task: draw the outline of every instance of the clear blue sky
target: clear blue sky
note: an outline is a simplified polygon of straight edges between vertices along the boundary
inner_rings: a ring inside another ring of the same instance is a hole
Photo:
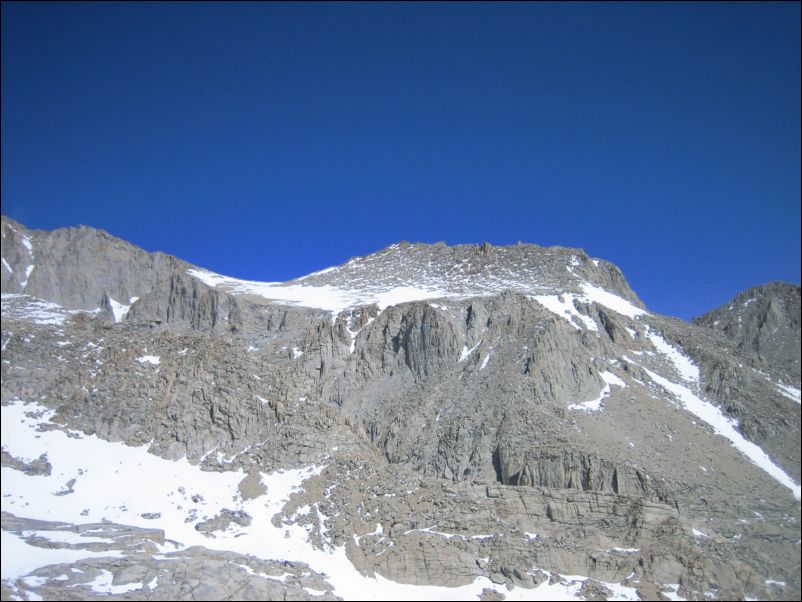
[[[483,242],[576,246],[617,263],[651,310],[687,318],[723,303],[741,289],[774,279],[800,281],[800,3],[398,4],[2,3],[2,212],[30,227],[46,229],[81,224],[103,228],[148,250],[161,250],[224,274],[249,279],[286,280],[401,241]]]

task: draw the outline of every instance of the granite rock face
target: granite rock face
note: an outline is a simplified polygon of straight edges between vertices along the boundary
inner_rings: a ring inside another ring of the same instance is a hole
[[[150,254],[90,227],[39,233],[3,217],[3,542],[72,554],[25,569],[3,565],[3,597],[170,599],[327,599],[362,597],[347,585],[375,575],[399,584],[459,587],[465,596],[495,599],[522,587],[593,600],[615,595],[652,600],[664,592],[705,599],[794,599],[799,596],[800,464],[799,347],[782,342],[799,336],[799,293],[777,285],[743,309],[762,311],[763,319],[739,314],[752,333],[737,336],[647,312],[617,267],[575,249],[403,243],[289,283],[249,283],[219,276],[165,255]],[[116,464],[108,478],[153,461],[166,473],[178,466],[196,476],[166,479],[169,494],[158,494],[158,473],[118,487],[154,487],[150,496],[93,493],[94,463],[66,469],[68,457],[38,449],[38,440],[65,446],[109,445],[108,454],[150,453],[127,466]],[[56,513],[42,515],[28,490],[39,486]],[[294,474],[303,474],[303,484],[285,485]]]
[[[745,290],[736,295],[727,305],[717,308],[694,319],[694,323],[717,331],[735,342],[740,348],[758,355],[794,377],[798,386],[800,378],[800,287],[782,282],[773,282]]]

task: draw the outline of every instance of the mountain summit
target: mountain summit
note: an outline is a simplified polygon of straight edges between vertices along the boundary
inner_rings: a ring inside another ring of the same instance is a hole
[[[694,323],[717,330],[735,342],[740,348],[759,355],[772,364],[786,371],[799,381],[800,377],[800,287],[782,282],[774,282],[750,288],[740,293],[729,303],[694,319]]]
[[[91,227],[36,232],[2,218],[3,599],[28,596],[191,599],[464,599],[654,599],[659,597],[795,599],[800,595],[799,558],[800,507],[799,290],[777,285],[756,289],[691,324],[647,311],[615,265],[564,247],[399,244],[286,283],[252,282],[223,276],[160,253],[151,254]]]

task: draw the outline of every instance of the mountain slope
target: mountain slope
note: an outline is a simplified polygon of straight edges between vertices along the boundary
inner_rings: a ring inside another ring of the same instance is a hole
[[[740,348],[762,356],[765,360],[792,375],[798,387],[800,379],[800,287],[779,281],[746,289],[734,297],[731,302],[694,319],[693,323],[719,331],[735,342]]]
[[[113,255],[96,261],[107,267],[120,251],[135,268],[128,279],[83,265],[88,260],[77,248],[102,236],[97,233],[33,233],[12,222],[15,239],[3,256],[11,274],[26,273],[25,236],[33,253],[61,267],[65,282],[74,268],[94,276],[93,293],[70,307],[68,286],[32,289],[37,266],[23,291],[18,277],[3,279],[3,543],[25,552],[54,546],[54,529],[95,533],[105,518],[117,525],[103,542],[72,541],[68,568],[43,559],[14,569],[3,560],[4,593],[99,592],[108,577],[112,595],[187,598],[196,580],[208,584],[200,599],[249,590],[256,597],[467,597],[495,591],[510,598],[589,597],[607,592],[621,599],[656,598],[658,590],[690,596],[792,598],[799,594],[799,404],[782,393],[790,375],[714,331],[647,312],[614,265],[564,248],[421,245],[404,243],[288,283],[246,283],[112,241]],[[144,444],[154,459],[114,465],[116,483],[104,493],[92,479],[111,468],[93,464],[81,446],[114,444],[121,453]],[[170,477],[143,499],[135,490],[144,478],[133,466],[153,461]],[[52,253],[51,235],[71,241],[62,252],[81,257],[76,266]],[[115,313],[109,299],[123,294],[139,298]],[[114,544],[123,530],[140,543]],[[274,541],[286,530],[287,544],[266,546],[255,542]],[[275,563],[285,562],[286,577],[278,580]]]

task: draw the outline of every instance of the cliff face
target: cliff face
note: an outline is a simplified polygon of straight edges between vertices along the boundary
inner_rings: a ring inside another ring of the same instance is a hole
[[[69,560],[79,572],[44,563],[12,576],[4,567],[3,595],[95,595],[97,579],[113,578],[111,597],[219,598],[229,596],[313,598],[365,596],[347,588],[374,573],[399,583],[466,587],[465,596],[538,587],[541,594],[591,597],[613,591],[636,600],[679,589],[687,596],[790,598],[798,597],[799,481],[799,293],[778,286],[745,304],[741,324],[755,324],[733,339],[711,329],[647,312],[616,267],[575,249],[401,244],[289,283],[252,283],[220,276],[162,254],[150,254],[92,228],[34,232],[3,218],[3,530],[22,546],[92,553],[90,560]],[[146,477],[130,476],[116,486],[90,490],[92,479],[105,469],[107,477],[151,464]],[[143,446],[138,460],[102,469],[90,463]],[[38,510],[29,489],[33,477],[52,484],[42,494],[49,508]],[[53,452],[110,442],[125,443],[99,454]],[[61,542],[51,533],[66,529],[103,540]],[[155,482],[146,502],[123,492],[143,487],[141,479]],[[184,470],[156,492],[156,483],[177,466]],[[283,488],[288,475],[301,475],[297,490]],[[789,343],[796,336],[796,374]],[[87,464],[70,468],[73,456]],[[423,595],[412,588],[399,596]]]
[[[131,305],[131,299],[167,282],[172,274],[186,269],[188,264],[161,253],[148,253],[103,231],[84,226],[56,230],[52,232],[32,231],[3,216],[2,221],[2,254],[8,265],[2,268],[2,292],[7,293],[22,293],[56,303],[68,309],[92,310],[100,306],[104,296],[122,305]]]

